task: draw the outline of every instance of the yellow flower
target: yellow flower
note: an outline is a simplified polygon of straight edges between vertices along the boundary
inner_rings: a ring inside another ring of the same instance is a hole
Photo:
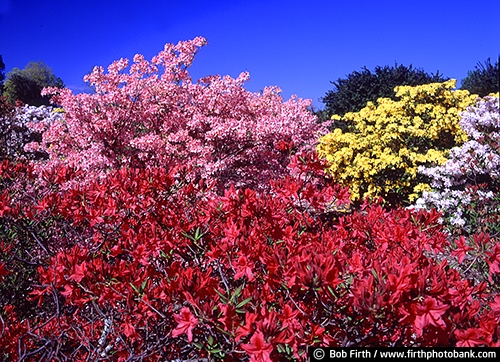
[[[477,97],[466,91],[451,90],[457,85],[455,80],[440,83],[434,83],[418,86],[401,86],[395,88],[396,95],[400,98],[396,101],[388,98],[379,98],[376,105],[372,102],[368,102],[365,108],[357,112],[350,112],[341,117],[337,115],[331,119],[347,121],[353,125],[353,132],[344,133],[339,129],[318,139],[317,153],[328,161],[327,171],[336,177],[340,183],[351,188],[352,200],[358,200],[367,196],[385,195],[396,192],[402,195],[402,201],[409,201],[410,192],[412,200],[418,192],[413,189],[423,181],[417,171],[419,165],[440,164],[444,163],[448,154],[448,150],[467,141],[467,135],[459,126],[460,112],[474,103]]]

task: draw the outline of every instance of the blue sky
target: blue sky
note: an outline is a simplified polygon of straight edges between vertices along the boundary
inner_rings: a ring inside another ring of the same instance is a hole
[[[112,61],[123,57],[131,59],[136,53],[143,54],[148,59],[162,50],[165,43],[174,43],[200,36],[207,38],[209,44],[200,50],[191,69],[192,79],[214,74],[237,76],[241,71],[249,71],[251,79],[245,87],[251,91],[259,91],[266,86],[277,85],[283,90],[282,96],[287,100],[292,94],[311,99],[316,108],[325,108],[319,99],[333,88],[331,82],[365,66],[372,70],[377,66],[401,64],[422,69],[429,73],[437,72],[459,81],[467,76],[467,72],[488,58],[496,61],[500,51],[500,30],[498,19],[500,12],[500,0],[453,1],[445,0],[422,1],[364,0],[353,1],[239,0],[134,1],[0,0],[0,52],[8,71],[15,67],[23,69],[29,61],[42,61],[74,91],[85,89],[83,78],[96,65],[108,66]]]

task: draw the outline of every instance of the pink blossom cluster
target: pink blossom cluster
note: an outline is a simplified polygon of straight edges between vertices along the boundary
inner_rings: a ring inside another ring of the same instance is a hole
[[[469,185],[477,186],[485,183],[485,188],[475,190],[473,199],[488,200],[494,198],[494,191],[500,181],[500,136],[499,101],[498,97],[488,96],[478,100],[476,106],[470,107],[461,115],[460,126],[468,135],[470,140],[460,147],[453,148],[450,152],[449,160],[442,166],[426,168],[421,166],[418,171],[430,178],[433,191],[423,193],[422,197],[416,201],[416,208],[422,208],[435,207],[449,218],[451,225],[467,228],[467,221],[464,215],[464,210],[471,201]]]
[[[209,76],[193,82],[188,72],[197,50],[207,42],[204,38],[198,37],[193,40],[166,45],[150,62],[141,55],[134,56],[132,64],[126,59],[117,60],[108,67],[107,72],[100,66],[84,78],[95,90],[94,94],[74,94],[68,89],[47,88],[43,94],[51,94],[53,102],[62,106],[65,112],[63,121],[51,123],[38,146],[50,155],[49,163],[39,166],[45,170],[58,167],[63,164],[80,168],[88,178],[104,176],[107,171],[125,166],[142,167],[189,165],[197,176],[215,180],[221,188],[232,182],[238,187],[257,187],[286,173],[291,152],[313,150],[318,136],[328,132],[328,124],[320,124],[310,110],[311,102],[294,96],[284,103],[278,87],[268,87],[258,93],[249,92],[243,87],[250,75],[244,71],[235,79],[229,76]]]

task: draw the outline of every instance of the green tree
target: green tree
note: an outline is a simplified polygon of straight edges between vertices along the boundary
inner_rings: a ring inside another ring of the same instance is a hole
[[[65,86],[62,80],[54,75],[50,67],[39,61],[40,62],[31,62],[22,70],[15,68],[8,73],[4,85],[4,94],[12,105],[18,100],[26,104],[38,106],[43,105],[49,105],[49,97],[41,95],[41,92],[44,87],[53,86],[61,88]]]
[[[499,93],[500,83],[499,63],[498,58],[496,64],[492,64],[489,57],[484,63],[478,62],[474,71],[469,71],[467,77],[462,80],[461,89],[467,90],[471,93],[483,97],[491,93]]]
[[[394,87],[403,85],[414,86],[438,82],[444,82],[450,78],[443,78],[439,71],[435,74],[428,74],[420,69],[414,69],[411,64],[409,67],[395,64],[395,67],[388,66],[380,67],[378,65],[372,73],[365,65],[360,72],[356,71],[352,72],[345,78],[340,78],[336,81],[330,82],[334,85],[334,89],[327,92],[325,97],[320,100],[325,104],[325,111],[329,118],[334,115],[342,116],[349,112],[357,112],[364,108],[369,101],[375,102],[380,98],[389,98],[396,101]],[[349,125],[336,122],[335,128],[347,129]]]

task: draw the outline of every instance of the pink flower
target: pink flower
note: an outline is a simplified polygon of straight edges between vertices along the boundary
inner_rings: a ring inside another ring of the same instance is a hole
[[[172,337],[177,337],[182,334],[186,334],[188,338],[188,342],[192,343],[193,335],[192,330],[198,323],[198,321],[187,307],[182,307],[179,315],[174,315],[174,318],[178,325],[172,332]]]

